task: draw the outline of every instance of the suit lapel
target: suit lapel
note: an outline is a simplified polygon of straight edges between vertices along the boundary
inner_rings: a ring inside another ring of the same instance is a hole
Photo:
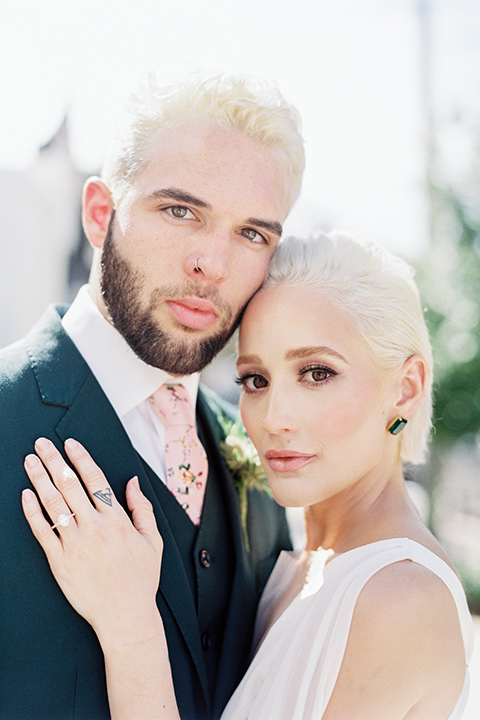
[[[202,651],[196,619],[196,610],[188,579],[185,573],[183,563],[162,506],[141,461],[138,456],[117,416],[92,374],[84,385],[57,428],[57,433],[63,442],[69,437],[73,437],[85,445],[94,459],[104,472],[117,498],[126,509],[125,492],[126,481],[135,475],[139,477],[141,488],[153,505],[158,528],[164,542],[164,548],[160,586],[160,592],[173,615],[184,637],[205,688],[207,687]],[[85,418],[89,419],[86,425]]]
[[[84,444],[107,478],[119,502],[126,508],[125,487],[127,480],[137,475],[144,492],[153,504],[159,530],[164,540],[164,554],[159,592],[170,609],[190,651],[206,695],[208,697],[206,674],[196,618],[195,604],[177,547],[162,507],[140,460],[115,412],[89,368],[73,343],[63,330],[58,313],[51,308],[37,332],[29,337],[29,350],[43,402],[64,406],[67,410],[55,430],[62,443],[70,436]]]

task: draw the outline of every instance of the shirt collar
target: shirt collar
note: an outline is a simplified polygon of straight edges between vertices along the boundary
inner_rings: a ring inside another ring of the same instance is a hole
[[[164,383],[181,383],[186,389],[194,406],[198,391],[199,373],[182,377],[172,376],[160,369],[146,364],[135,354],[121,335],[104,317],[91,297],[88,285],[84,285],[79,292],[62,320],[62,325],[86,361],[119,417],[123,416],[146,399]]]

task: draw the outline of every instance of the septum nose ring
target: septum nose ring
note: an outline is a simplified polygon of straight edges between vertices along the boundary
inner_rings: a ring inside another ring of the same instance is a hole
[[[198,265],[198,259],[200,258],[196,258],[195,261],[194,265],[194,269],[197,273],[201,271],[201,269]]]

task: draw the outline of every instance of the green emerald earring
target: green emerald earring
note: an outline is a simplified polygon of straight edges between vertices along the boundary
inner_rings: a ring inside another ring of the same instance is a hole
[[[408,421],[398,415],[388,427],[387,426],[387,431],[393,435],[397,435],[403,430],[406,425]]]

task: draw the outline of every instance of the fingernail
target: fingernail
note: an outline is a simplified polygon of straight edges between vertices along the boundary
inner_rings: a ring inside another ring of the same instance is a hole
[[[30,454],[25,457],[25,463],[29,468],[33,468],[39,465],[39,460],[36,455],[32,454]]]
[[[50,442],[48,439],[41,437],[42,438],[38,438],[35,442],[35,447],[36,447],[42,450],[48,448],[50,444]]]
[[[71,438],[70,438],[65,441],[65,447],[70,450],[77,450],[79,446],[79,443],[75,440]]]
[[[129,481],[130,484],[136,486],[138,489],[139,485],[138,476],[133,476]]]
[[[22,492],[22,498],[25,503],[27,503],[31,502],[34,498],[35,497],[33,492],[29,489],[24,489]]]

